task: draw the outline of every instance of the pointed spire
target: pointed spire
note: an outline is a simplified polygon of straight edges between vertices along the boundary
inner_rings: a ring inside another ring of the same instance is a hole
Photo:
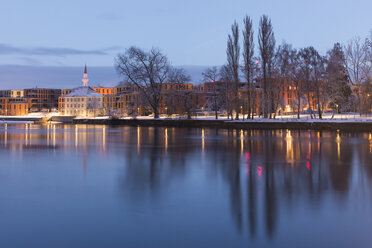
[[[87,71],[87,66],[85,63],[85,67],[82,81],[83,82],[83,86],[87,87],[88,85],[88,80],[89,82],[88,78]]]

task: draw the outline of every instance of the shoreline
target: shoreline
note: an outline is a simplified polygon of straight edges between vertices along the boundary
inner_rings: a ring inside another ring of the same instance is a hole
[[[90,124],[120,126],[133,126],[156,127],[170,127],[193,128],[211,128],[234,129],[260,129],[264,130],[281,129],[308,130],[325,130],[360,131],[368,131],[372,132],[372,122],[364,121],[350,121],[344,122],[316,121],[311,122],[307,121],[284,121],[278,120],[266,121],[252,121],[246,120],[242,121],[222,120],[180,120],[158,119],[144,119],[146,120],[134,119],[129,120],[127,119],[74,119],[72,124]]]
[[[198,128],[210,128],[233,129],[258,129],[265,130],[282,129],[305,130],[330,130],[351,131],[372,132],[372,121],[354,120],[349,119],[341,120],[321,120],[317,119],[313,120],[294,120],[296,119],[286,120],[279,119],[273,120],[266,119],[244,120],[219,120],[209,119],[211,120],[193,119],[189,120],[185,119],[81,119],[63,118],[57,117],[50,120],[57,123],[74,124],[103,125],[122,126],[165,127]],[[36,123],[42,119],[37,117],[10,117],[8,118],[4,117],[0,119],[0,123],[19,123],[32,122]]]

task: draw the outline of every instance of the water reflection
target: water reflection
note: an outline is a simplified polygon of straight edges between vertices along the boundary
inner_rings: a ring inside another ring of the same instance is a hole
[[[245,237],[243,244],[250,244],[256,240],[260,245],[278,241],[291,243],[289,232],[296,232],[301,219],[312,224],[312,229],[301,236],[306,237],[320,225],[321,221],[314,223],[313,218],[322,212],[333,216],[336,208],[343,215],[372,220],[371,213],[358,214],[353,211],[353,207],[364,205],[371,206],[372,166],[372,142],[371,133],[352,133],[285,130],[236,130],[136,127],[118,127],[75,125],[61,125],[10,124],[1,126],[0,139],[0,146],[18,156],[27,148],[40,157],[45,151],[71,152],[75,151],[82,164],[84,177],[101,172],[94,168],[94,160],[98,155],[111,162],[111,166],[119,166],[121,172],[115,174],[115,182],[123,205],[133,209],[144,211],[148,208],[155,209],[179,208],[186,212],[192,209],[200,220],[212,218],[217,219],[228,213],[231,227],[239,237]],[[217,210],[202,208],[213,201]],[[184,198],[189,200],[188,206],[179,206],[176,202],[182,202]],[[346,222],[353,228],[358,228],[357,223]],[[327,224],[334,229],[338,226],[337,222]],[[167,214],[162,214],[163,218],[168,219]],[[219,207],[226,204],[227,208]],[[191,217],[190,222],[196,219]]]

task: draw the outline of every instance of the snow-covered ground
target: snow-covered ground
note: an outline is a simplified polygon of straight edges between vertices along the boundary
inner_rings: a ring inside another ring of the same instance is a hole
[[[28,124],[32,124],[35,122],[33,121],[25,121],[21,119],[19,120],[14,121],[13,119],[12,121],[6,120],[1,120],[0,118],[0,124],[13,124],[11,123],[15,124],[19,124],[21,123]]]
[[[90,119],[88,120],[95,119],[108,119],[111,117],[107,116],[99,116],[95,117],[77,117],[73,119]]]
[[[11,116],[1,116],[0,114],[0,119],[3,118],[3,119],[10,118],[22,119],[23,118],[41,118],[46,117],[57,116],[60,114],[56,112],[51,112],[45,113],[41,112],[37,112],[35,113],[31,113],[27,115]]]

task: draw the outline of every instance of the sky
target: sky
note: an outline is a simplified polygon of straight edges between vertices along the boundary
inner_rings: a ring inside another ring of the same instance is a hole
[[[226,38],[235,19],[241,26],[244,15],[249,15],[253,20],[256,37],[260,15],[266,14],[271,18],[277,43],[285,41],[298,48],[312,45],[323,54],[332,47],[334,42],[345,43],[354,36],[365,37],[372,28],[372,19],[370,13],[372,6],[371,0],[260,0],[190,0],[186,1],[166,0],[91,0],[87,1],[81,0],[48,1],[36,0],[14,0],[0,2],[0,65],[47,66],[67,67],[88,65],[93,66],[113,67],[115,55],[134,45],[147,50],[153,46],[158,47],[166,54],[174,65],[194,65],[207,66],[224,64],[226,59]]]
[[[1,2],[0,11],[1,38],[0,43],[0,64],[42,65],[49,66],[78,66],[87,63],[93,66],[112,66],[116,54],[133,45],[146,49],[156,46],[162,49],[175,65],[219,65],[225,62],[226,37],[234,20],[241,24],[245,14],[252,17],[257,34],[259,19],[262,14],[267,14],[272,20],[277,42],[287,41],[296,47],[313,46],[323,53],[332,46],[334,42],[345,42],[354,36],[365,36],[372,28],[371,8],[372,10],[372,0],[313,0],[309,1],[295,0],[215,0],[211,1],[195,0],[182,1],[170,0],[130,0],[81,1],[77,0],[51,1],[42,1],[38,0],[28,1],[13,0]]]

